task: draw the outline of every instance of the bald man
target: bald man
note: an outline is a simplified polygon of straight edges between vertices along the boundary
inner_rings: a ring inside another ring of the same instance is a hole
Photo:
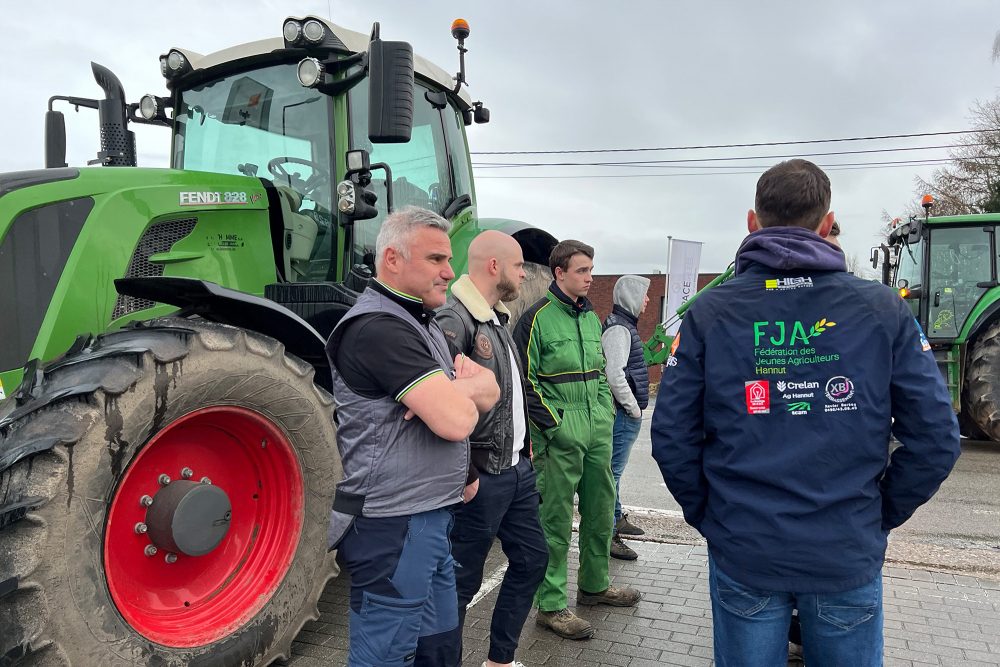
[[[521,247],[511,236],[492,230],[480,233],[469,246],[469,270],[452,284],[450,298],[435,316],[454,355],[461,355],[494,372],[501,389],[500,399],[490,411],[482,414],[470,438],[471,463],[478,476],[478,491],[456,514],[451,537],[459,604],[459,626],[443,644],[436,664],[446,667],[462,665],[462,632],[466,608],[482,584],[484,564],[494,539],[498,536],[509,563],[493,613],[488,658],[483,667],[510,665],[524,667],[513,659],[523,625],[532,605],[533,596],[546,571],[549,550],[538,517],[539,500],[530,453],[523,374],[513,341],[505,326],[511,314],[502,302],[517,299],[525,276]]]

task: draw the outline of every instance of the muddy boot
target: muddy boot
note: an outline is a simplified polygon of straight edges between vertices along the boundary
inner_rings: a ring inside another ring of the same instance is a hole
[[[538,611],[536,617],[536,624],[551,630],[557,635],[564,638],[575,640],[588,639],[594,635],[594,627],[587,621],[577,616],[566,608],[551,612]]]
[[[636,552],[624,543],[619,534],[616,533],[612,539],[610,549],[610,557],[623,560],[636,560],[638,556]]]
[[[640,592],[634,589],[626,587],[620,588],[614,587],[610,587],[604,591],[597,593],[588,593],[578,589],[577,602],[578,605],[606,605],[620,607],[630,607],[634,606],[641,600],[642,596]]]
[[[616,522],[615,529],[616,532],[622,535],[633,536],[640,536],[645,534],[644,530],[631,523],[628,519],[629,515],[624,513],[621,518]]]

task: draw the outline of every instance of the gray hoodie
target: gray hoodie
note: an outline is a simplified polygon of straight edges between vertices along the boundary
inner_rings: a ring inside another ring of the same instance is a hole
[[[602,333],[602,345],[606,359],[606,376],[615,400],[633,417],[641,417],[641,410],[629,386],[624,369],[627,365],[631,346],[631,334],[624,326],[611,326]],[[613,303],[637,319],[642,309],[644,299],[650,284],[649,279],[636,275],[624,275],[616,282],[613,292]]]

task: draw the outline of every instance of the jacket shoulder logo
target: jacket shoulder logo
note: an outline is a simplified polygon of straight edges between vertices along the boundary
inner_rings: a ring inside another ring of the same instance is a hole
[[[476,336],[475,346],[477,355],[483,359],[493,359],[493,351],[491,343],[485,334],[481,333]]]

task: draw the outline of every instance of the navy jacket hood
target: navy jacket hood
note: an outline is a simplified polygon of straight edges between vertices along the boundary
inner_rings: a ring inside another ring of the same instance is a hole
[[[841,249],[824,239],[814,232],[800,227],[768,227],[750,234],[742,242],[736,256],[736,273],[740,274],[754,264],[759,264],[772,269],[783,271],[810,270],[831,271],[846,271],[846,259]]]

